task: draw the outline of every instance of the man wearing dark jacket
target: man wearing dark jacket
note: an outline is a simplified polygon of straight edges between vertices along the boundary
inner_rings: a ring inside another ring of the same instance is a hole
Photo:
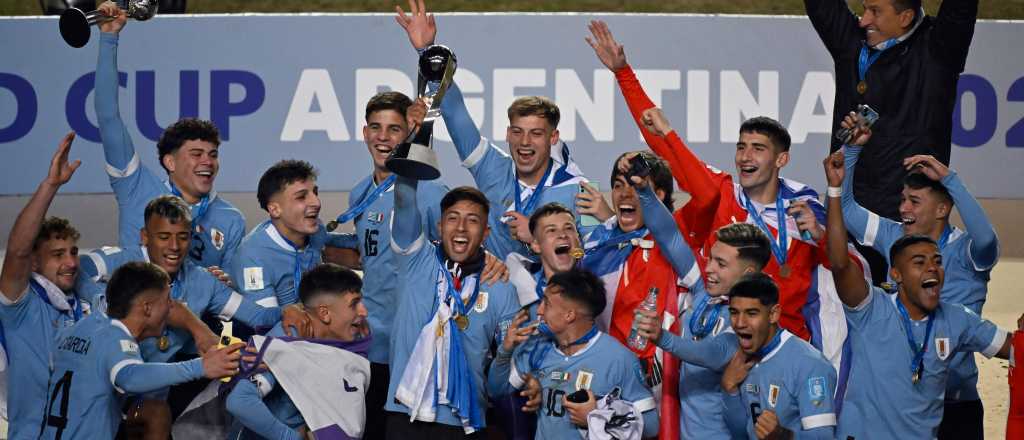
[[[957,82],[964,69],[978,13],[978,0],[943,0],[936,17],[924,15],[920,0],[863,0],[864,14],[859,18],[849,9],[845,0],[804,0],[807,14],[834,61],[837,92],[833,112],[833,131],[837,131],[844,116],[861,104],[868,104],[881,115],[873,129],[874,134],[857,167],[854,190],[857,201],[871,211],[896,220],[904,176],[903,159],[919,154],[932,155],[945,165],[950,161],[952,115],[957,94]],[[832,139],[832,152],[842,147],[842,141]]]

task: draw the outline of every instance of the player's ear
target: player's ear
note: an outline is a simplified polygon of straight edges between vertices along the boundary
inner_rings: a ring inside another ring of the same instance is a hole
[[[325,325],[329,325],[331,321],[330,311],[326,305],[321,304],[316,307],[316,314],[315,312],[316,317],[321,323]]]
[[[535,254],[540,255],[541,251],[540,244],[538,240],[536,235],[534,235],[529,245],[531,251]],[[532,232],[531,230],[531,234],[532,236]]]
[[[769,322],[774,325],[779,323],[781,316],[781,304],[776,304],[771,307],[769,317]]]
[[[940,199],[937,204],[936,209],[936,219],[948,219],[951,210],[950,207],[950,203],[944,199]]]
[[[140,231],[140,241],[143,247],[148,245],[148,235],[147,230],[144,226]]]
[[[269,215],[272,219],[277,219],[281,217],[282,213],[282,209],[279,203],[275,201],[269,201],[267,205],[267,211]]]
[[[550,145],[553,147],[557,145],[559,143],[560,139],[560,133],[559,131],[556,127],[552,132],[550,138]]]
[[[775,163],[776,168],[781,168],[788,164],[790,156],[788,151],[782,151],[776,156]]]
[[[902,275],[895,265],[894,265],[890,268],[889,273],[889,275],[892,280],[898,285],[902,282]]]
[[[168,172],[169,174],[175,172],[175,165],[174,160],[172,154],[164,154],[160,159],[162,164]]]

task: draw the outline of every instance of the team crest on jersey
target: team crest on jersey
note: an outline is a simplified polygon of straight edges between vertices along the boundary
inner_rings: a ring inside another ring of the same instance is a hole
[[[593,373],[585,370],[580,370],[577,374],[575,385],[575,390],[589,390],[591,386],[593,377]]]
[[[380,212],[370,212],[366,214],[366,219],[370,222],[374,224],[379,224],[383,222],[384,218],[384,214]]]
[[[246,291],[255,291],[264,289],[263,272],[262,267],[246,267],[243,272],[244,280],[244,286]]]
[[[769,405],[774,408],[777,404],[780,392],[780,387],[774,384],[770,384],[768,399]]]
[[[488,306],[488,296],[489,298],[488,292],[484,291],[480,291],[477,298],[476,302],[473,308],[477,313],[481,313],[485,312]]]
[[[818,376],[808,379],[808,389],[809,397],[814,406],[820,406],[825,396],[826,383],[824,376]]]
[[[219,230],[215,228],[211,228],[211,233],[210,233],[212,245],[218,250],[222,250],[224,246],[225,235]]]
[[[950,353],[950,342],[949,338],[935,338],[936,353],[939,359],[943,360],[947,359]]]

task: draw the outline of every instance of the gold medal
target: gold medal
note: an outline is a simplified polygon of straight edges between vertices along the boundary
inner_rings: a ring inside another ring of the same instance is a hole
[[[465,331],[469,325],[469,320],[468,316],[459,314],[461,315],[455,315],[454,319],[457,326],[461,331]]]
[[[779,273],[781,277],[785,278],[789,277],[791,273],[791,269],[787,264],[783,264],[780,269]]]
[[[584,257],[585,253],[585,251],[581,248],[574,248],[570,251],[570,255],[575,259],[578,260]]]
[[[863,96],[866,92],[868,87],[865,81],[861,80],[857,85],[857,92]]]
[[[169,339],[167,335],[162,335],[158,340],[158,349],[161,351],[167,351],[169,348]]]
[[[912,381],[915,385],[916,384],[919,382],[920,376],[918,372],[915,372],[912,376]]]
[[[333,220],[327,223],[326,228],[328,231],[332,232],[334,231],[338,228],[339,224],[337,221]]]

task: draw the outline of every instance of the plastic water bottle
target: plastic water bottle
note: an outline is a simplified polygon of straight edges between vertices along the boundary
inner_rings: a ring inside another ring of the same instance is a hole
[[[636,320],[635,317],[630,334],[628,338],[628,346],[639,351],[645,350],[648,343],[648,339],[638,333]],[[638,306],[637,310],[648,311],[656,311],[657,307],[658,287],[651,287],[647,296],[643,302]]]

